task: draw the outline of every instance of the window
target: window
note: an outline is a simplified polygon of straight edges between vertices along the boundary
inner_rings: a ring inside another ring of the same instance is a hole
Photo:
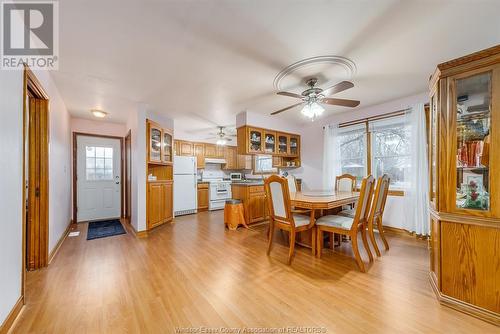
[[[391,181],[390,186],[392,190],[402,190],[405,186],[404,176],[405,172],[410,166],[410,130],[409,126],[405,125],[405,116],[400,114],[399,115],[386,118],[379,120],[367,120],[355,125],[348,125],[338,129],[338,144],[340,148],[340,171],[343,174],[350,174],[356,176],[359,186],[362,178],[371,173],[376,178],[380,177],[384,174],[388,174]],[[367,143],[367,139],[371,143],[369,147]],[[370,130],[366,132],[367,127]]]
[[[86,146],[86,180],[90,181],[103,180],[113,180],[113,147],[108,147]]]
[[[410,166],[410,148],[409,137],[410,131],[409,127],[405,125],[404,116],[400,116],[378,121],[370,122],[370,130],[372,147],[371,150],[371,172],[376,179],[384,174],[388,174],[390,178],[390,184],[392,189],[397,189],[402,190],[405,185],[404,176],[405,172]]]
[[[362,178],[366,175],[366,128],[364,122],[363,124],[354,126],[346,127],[339,129],[339,137],[338,141],[340,146],[340,158],[341,174],[350,174],[356,176],[358,182],[360,183]]]
[[[273,159],[271,155],[256,155],[254,158],[254,167],[255,165],[254,172],[257,173],[263,174],[270,173],[276,173],[277,169],[273,167]]]

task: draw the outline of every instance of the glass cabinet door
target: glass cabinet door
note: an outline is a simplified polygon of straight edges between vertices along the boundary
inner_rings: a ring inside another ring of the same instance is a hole
[[[290,138],[290,155],[294,156],[298,156],[299,154],[299,141],[298,137],[292,136]]]
[[[280,154],[284,154],[284,155],[288,154],[288,136],[284,134],[278,134],[278,153]]]
[[[487,72],[454,80],[455,90],[453,97],[456,101],[456,178],[456,207],[462,209],[490,211],[490,173],[489,168],[490,164],[491,122],[491,72]]]
[[[248,134],[249,136],[249,148],[251,152],[261,152],[263,151],[262,142],[263,134],[262,130],[256,129],[250,129]]]
[[[265,153],[274,154],[276,153],[276,133],[272,132],[267,132],[265,133],[264,144],[264,149]]]
[[[169,132],[164,132],[163,135],[163,159],[161,159],[165,162],[172,162],[172,151],[173,149],[172,136]]]
[[[157,128],[151,126],[150,131],[150,145],[149,160],[152,161],[161,161],[161,152],[162,134],[161,130]]]

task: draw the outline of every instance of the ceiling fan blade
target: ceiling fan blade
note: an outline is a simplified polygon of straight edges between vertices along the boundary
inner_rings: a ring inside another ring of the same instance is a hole
[[[271,113],[271,115],[275,115],[282,112],[286,111],[295,107],[304,103],[302,102],[295,104],[279,110]]]
[[[325,96],[327,96],[335,94],[351,88],[355,86],[354,85],[352,82],[346,81],[342,81],[342,82],[323,90],[322,94]]]
[[[222,138],[227,141],[232,141],[232,139],[227,137]]]
[[[331,105],[336,105],[348,107],[355,107],[359,105],[360,103],[360,101],[344,99],[332,98],[324,98],[319,102]]]
[[[301,95],[294,93],[287,92],[281,91],[276,93],[279,95],[286,96],[296,98],[302,99],[305,98]]]

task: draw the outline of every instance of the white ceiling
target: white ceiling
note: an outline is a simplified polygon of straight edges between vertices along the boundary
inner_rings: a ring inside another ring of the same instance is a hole
[[[152,109],[175,119],[176,128],[191,132],[218,124],[234,124],[236,114],[244,110],[265,114],[294,103],[294,99],[275,95],[273,80],[276,74],[288,65],[302,59],[322,55],[335,55],[349,58],[357,64],[357,75],[352,79],[356,87],[335,96],[361,100],[359,108],[426,91],[428,78],[438,63],[500,43],[500,25],[498,21],[500,1],[432,1],[352,0],[348,1],[230,0],[155,1],[119,0],[93,1],[74,0],[60,2],[60,69],[52,74],[67,107],[74,116],[90,118],[90,108],[101,108],[108,112],[110,121],[125,122],[129,113],[137,111],[137,103],[147,103]],[[275,117],[299,124],[307,122],[297,109]],[[325,117],[348,109],[340,107],[328,107]],[[297,93],[304,87],[295,87]]]

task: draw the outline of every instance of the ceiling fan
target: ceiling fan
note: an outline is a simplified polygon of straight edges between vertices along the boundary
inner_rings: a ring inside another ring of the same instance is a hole
[[[304,105],[302,113],[313,120],[323,113],[324,109],[320,104],[325,104],[349,107],[355,107],[359,105],[361,101],[327,97],[354,87],[354,83],[347,81],[343,81],[324,90],[316,86],[317,82],[317,78],[311,78],[306,80],[306,85],[310,87],[300,94],[281,91],[276,93],[279,95],[301,99],[301,102],[289,106],[271,113],[271,115],[275,115],[293,108],[300,105]]]
[[[226,132],[226,127],[222,126],[217,126],[218,130],[218,132],[212,135],[214,136],[206,139],[214,139],[215,136],[216,142],[217,145],[225,145],[228,143],[226,142],[232,141],[232,138],[229,137],[236,137],[236,134],[230,134]]]

